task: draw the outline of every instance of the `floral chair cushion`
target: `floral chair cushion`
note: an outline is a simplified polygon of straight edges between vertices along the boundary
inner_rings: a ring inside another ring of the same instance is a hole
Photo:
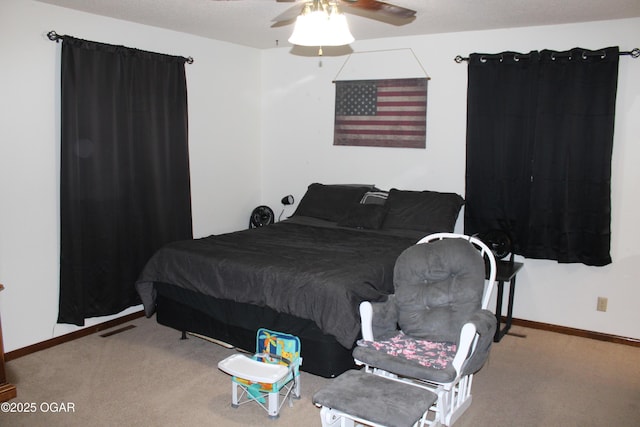
[[[371,341],[359,340],[357,343],[359,347],[371,348],[385,353],[391,356],[400,357],[419,364],[428,368],[440,370],[448,368],[456,354],[457,344],[450,342],[434,342],[426,340],[412,338],[401,331],[398,334],[388,339],[377,341]]]

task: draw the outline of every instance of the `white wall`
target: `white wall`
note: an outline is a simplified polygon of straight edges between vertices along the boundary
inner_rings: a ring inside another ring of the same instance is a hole
[[[0,50],[3,56],[0,69],[0,281],[6,288],[0,295],[0,307],[6,352],[23,347],[78,329],[68,325],[56,325],[58,310],[59,242],[59,77],[61,45],[48,40],[45,35],[50,30],[80,38],[175,55],[192,56],[196,62],[186,66],[188,90],[190,152],[194,235],[198,237],[246,227],[250,210],[260,202],[260,136],[257,124],[260,120],[260,52],[254,49],[92,15],[28,0],[3,0],[0,4]],[[88,320],[88,326],[112,317]],[[135,306],[122,314],[141,309]]]
[[[307,57],[292,55],[286,47],[263,52],[262,85],[264,89],[262,124],[264,201],[278,208],[281,196],[291,193],[299,200],[310,182],[334,183],[345,182],[372,183],[382,188],[425,189],[464,193],[467,65],[454,63],[454,56],[478,52],[493,53],[508,50],[524,52],[546,48],[563,50],[578,46],[593,49],[616,45],[625,51],[640,46],[640,18],[582,24],[406,37],[356,42],[351,45],[355,52],[379,51],[379,68],[386,68],[388,61],[384,50],[411,48],[429,76],[426,150],[389,148],[333,147],[334,80],[347,57]],[[640,288],[634,266],[640,265],[639,228],[640,194],[638,190],[640,154],[636,126],[640,111],[640,60],[622,56],[620,60],[617,112],[612,169],[612,265],[599,268],[577,264],[563,265],[552,261],[525,260],[525,267],[518,276],[514,312],[515,317],[524,319],[640,339]],[[608,312],[596,312],[597,296],[608,297]],[[460,219],[455,230],[463,231]]]

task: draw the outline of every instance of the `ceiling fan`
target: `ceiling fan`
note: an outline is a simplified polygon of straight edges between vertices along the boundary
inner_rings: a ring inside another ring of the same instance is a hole
[[[334,0],[331,2],[335,3],[345,12],[395,25],[404,25],[415,20],[416,11],[411,9],[376,0]],[[276,0],[276,2],[291,3],[298,3],[273,19],[274,24],[271,27],[277,27],[292,24],[301,13],[307,3],[311,3],[311,0]]]

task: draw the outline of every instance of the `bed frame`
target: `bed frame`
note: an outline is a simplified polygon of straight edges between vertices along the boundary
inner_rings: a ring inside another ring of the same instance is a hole
[[[210,297],[163,283],[156,283],[157,298],[156,319],[158,323],[175,329],[182,332],[184,339],[187,332],[198,334],[218,340],[243,350],[251,352],[255,350],[255,339],[257,330],[261,327],[298,336],[301,342],[301,353],[303,360],[301,370],[327,378],[335,377],[346,371],[355,367],[352,351],[339,344],[333,336],[323,333],[314,322],[284,313],[280,313],[268,307],[263,307]]]

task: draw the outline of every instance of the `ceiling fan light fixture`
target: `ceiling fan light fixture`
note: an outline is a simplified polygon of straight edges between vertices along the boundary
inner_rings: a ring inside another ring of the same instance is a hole
[[[328,32],[327,37],[329,41],[324,44],[327,46],[338,46],[350,44],[355,40],[349,29],[346,16],[341,13],[335,13],[329,16]]]
[[[336,46],[347,45],[355,40],[350,31],[348,25],[346,18],[339,10],[336,4],[332,2],[330,3],[325,0],[314,0],[305,4],[303,11],[296,19],[294,30],[288,41],[294,45],[309,46]]]

